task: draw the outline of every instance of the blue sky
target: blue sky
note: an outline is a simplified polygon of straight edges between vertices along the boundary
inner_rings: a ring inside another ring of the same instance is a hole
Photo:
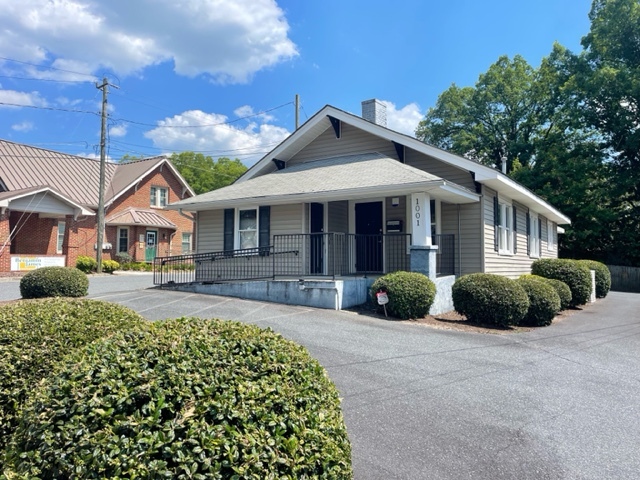
[[[99,142],[101,94],[94,83],[103,77],[120,88],[110,88],[108,157],[115,160],[126,154],[149,156],[186,150],[240,159],[250,166],[294,130],[294,95],[301,95],[301,122],[328,104],[360,115],[360,101],[375,97],[387,103],[389,127],[410,134],[439,94],[452,84],[471,85],[501,55],[521,55],[535,67],[557,41],[575,52],[580,49],[580,38],[588,32],[591,0],[539,0],[535,3],[504,0],[395,1],[325,0],[119,0],[0,0],[0,138],[79,155],[96,156]]]

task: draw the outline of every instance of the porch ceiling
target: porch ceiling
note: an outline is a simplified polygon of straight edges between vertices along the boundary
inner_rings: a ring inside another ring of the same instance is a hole
[[[434,197],[453,203],[468,203],[477,202],[480,196],[470,190],[431,174],[399,162],[399,161],[375,152],[337,157],[309,162],[257,177],[188,199],[171,204],[168,208],[195,211],[251,204],[281,204],[311,201],[343,200],[407,194],[419,192],[428,192]]]

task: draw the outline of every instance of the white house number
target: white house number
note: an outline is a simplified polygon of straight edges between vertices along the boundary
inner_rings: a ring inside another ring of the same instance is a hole
[[[414,209],[415,211],[414,216],[416,220],[416,225],[419,226],[420,226],[420,220],[421,216],[420,211],[421,210],[418,199],[416,199],[416,204]]]

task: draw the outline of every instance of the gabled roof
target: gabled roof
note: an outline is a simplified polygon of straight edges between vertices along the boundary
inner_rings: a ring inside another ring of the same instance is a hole
[[[178,229],[175,224],[156,212],[146,209],[138,209],[131,207],[128,208],[105,219],[105,224],[115,226],[147,226],[172,229]]]
[[[308,145],[331,126],[330,117],[353,126],[373,135],[401,145],[473,174],[476,181],[489,187],[527,206],[536,213],[540,213],[559,224],[570,224],[570,219],[550,204],[526,188],[495,169],[429,145],[415,138],[373,123],[357,116],[329,105],[326,105],[306,122],[240,177],[235,183],[242,183],[274,170],[272,160],[276,159],[286,162]]]
[[[169,208],[181,208],[188,211],[194,211],[246,204],[281,204],[334,198],[338,195],[340,199],[363,198],[388,194],[411,193],[417,191],[431,191],[440,198],[458,203],[477,202],[480,196],[465,188],[419,169],[404,164],[378,153],[368,153],[342,156],[303,163],[266,175],[258,176],[249,181],[235,184],[171,204]]]
[[[0,187],[5,190],[14,191],[28,188],[48,186],[84,207],[96,208],[98,204],[100,171],[100,161],[87,158],[15,143],[0,139]],[[192,195],[196,194],[177,170],[164,155],[152,158],[121,164],[107,162],[105,166],[105,202],[107,206],[133,187],[156,168],[169,168],[181,183],[184,189]]]
[[[31,187],[18,190],[0,192],[0,208],[8,207],[10,202],[18,200],[27,197],[34,197],[39,194],[43,193],[52,197],[69,206],[69,208],[73,210],[75,215],[94,215],[94,212],[85,208],[63,194],[48,186],[39,186],[35,187]],[[34,210],[35,212],[36,206],[35,205]]]

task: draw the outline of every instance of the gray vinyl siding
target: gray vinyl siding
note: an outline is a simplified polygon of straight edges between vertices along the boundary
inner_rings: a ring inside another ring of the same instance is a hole
[[[271,224],[270,229],[271,239],[274,235],[287,234],[298,234],[304,231],[303,227],[302,208],[301,204],[289,204],[287,205],[276,205],[271,207]]]
[[[224,250],[224,209],[199,212],[197,227],[197,252],[200,253],[220,251]],[[271,239],[274,235],[281,234],[286,234],[299,233],[303,232],[302,215],[302,208],[300,204],[291,204],[289,205],[277,205],[271,207],[270,230]]]
[[[403,196],[398,195],[397,197],[387,197],[385,200],[385,206],[384,206],[386,214],[386,221],[400,220],[402,223],[402,233],[407,233],[409,227],[406,220],[407,216],[407,195],[401,195]],[[397,206],[393,206],[392,202],[393,198],[399,198],[399,203]],[[385,224],[384,229],[384,233],[387,233]]]
[[[28,196],[11,201],[11,209],[16,210],[32,211],[35,209],[40,213],[46,213],[60,215],[66,215],[73,214],[73,207],[59,200],[55,197],[47,192],[41,192],[32,196]]]
[[[497,192],[483,186],[485,250],[485,272],[502,275],[512,278],[516,278],[523,274],[531,273],[531,265],[537,258],[530,257],[527,251],[527,232],[526,217],[528,208],[502,195],[498,197],[510,203],[516,208],[517,216],[517,252],[512,255],[500,255],[494,248],[494,222],[493,199]],[[552,258],[557,257],[557,250],[549,251],[547,245],[547,219],[540,215],[539,217],[542,223],[541,234],[541,257]]]
[[[405,163],[413,167],[427,172],[449,181],[465,187],[475,192],[475,185],[471,174],[469,171],[461,169],[410,149],[406,149],[405,156]]]
[[[407,237],[399,236],[387,236],[384,241],[385,243],[385,265],[386,271],[390,272],[407,269],[410,263],[409,252],[410,241]],[[406,223],[407,211],[407,196],[397,196],[399,201],[397,206],[393,206],[393,197],[386,197],[384,202],[385,216],[386,221],[395,220],[400,220],[402,223],[402,233],[406,235],[408,228]],[[383,227],[383,233],[388,233],[386,229],[386,224]]]
[[[349,229],[348,210],[349,202],[347,201],[328,202],[328,232],[348,233]]]
[[[541,258],[558,258],[558,249],[557,226],[555,223],[551,223],[554,240],[554,247],[551,251],[549,248],[548,239],[547,233],[548,231],[547,218],[540,216],[542,223],[541,233],[542,237],[541,244]]]
[[[459,275],[463,275],[482,271],[481,227],[480,216],[481,206],[480,202],[471,204],[464,204],[460,205],[460,221],[458,222],[458,205],[443,202],[441,205],[441,234],[455,234],[455,248],[456,252],[455,259],[456,271]],[[459,223],[460,231],[458,228]]]
[[[223,236],[224,228],[224,210],[209,210],[199,212],[198,217],[196,237],[196,253],[203,253],[221,251],[224,249],[224,240]]]
[[[287,166],[291,166],[309,161],[356,153],[371,152],[378,152],[393,158],[398,158],[392,142],[385,140],[344,123],[342,125],[342,134],[340,140],[335,137],[334,129],[330,127],[303,149],[288,160]]]

